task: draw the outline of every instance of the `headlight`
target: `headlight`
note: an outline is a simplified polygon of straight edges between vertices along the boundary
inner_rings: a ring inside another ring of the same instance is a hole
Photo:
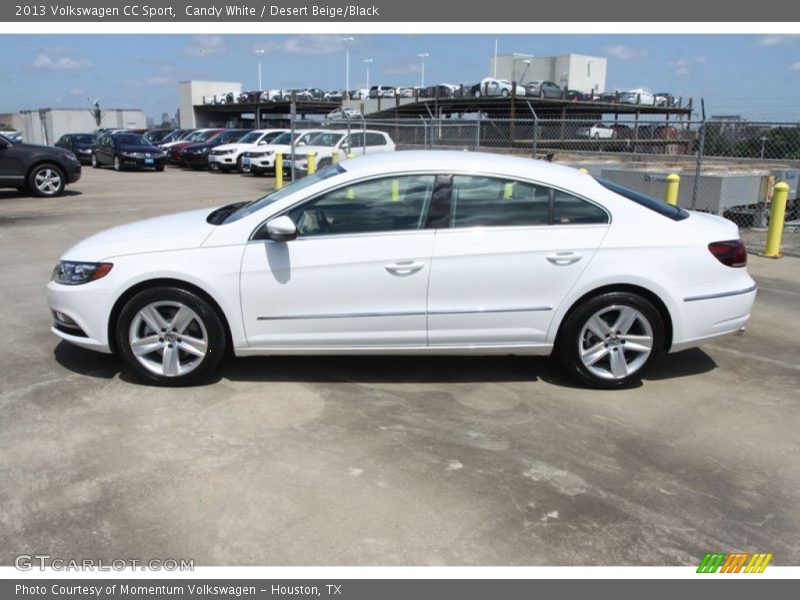
[[[65,261],[59,261],[53,270],[52,281],[66,285],[79,285],[102,278],[109,273],[113,266],[113,263],[92,263]]]
[[[263,152],[263,156],[271,156],[275,154],[275,151],[270,150],[268,151]]]

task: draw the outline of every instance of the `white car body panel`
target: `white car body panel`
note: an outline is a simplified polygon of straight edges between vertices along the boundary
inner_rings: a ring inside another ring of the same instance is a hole
[[[480,153],[448,152],[403,152],[372,155],[342,162],[344,173],[316,182],[234,222],[215,226],[205,222],[210,209],[152,219],[115,228],[91,237],[66,252],[63,259],[115,264],[107,276],[84,285],[70,286],[52,282],[47,286],[49,306],[72,317],[87,334],[84,339],[53,329],[61,338],[90,349],[110,352],[109,324],[114,304],[131,287],[161,278],[185,282],[204,291],[220,308],[228,324],[235,354],[414,353],[549,354],[566,312],[585,295],[606,286],[639,286],[665,306],[672,334],[670,351],[678,351],[737,331],[747,322],[756,292],[746,269],[723,266],[707,249],[708,243],[739,238],[735,224],[718,217],[696,213],[677,222],[627,200],[575,169],[540,161]],[[260,225],[307,198],[350,182],[408,173],[485,175],[531,181],[572,192],[603,206],[611,216],[610,224],[425,230],[302,238],[288,242],[247,240]],[[386,267],[410,261],[416,270],[405,278],[390,274]],[[565,251],[581,256],[572,264],[554,265],[547,256]]]
[[[220,145],[212,149],[209,155],[209,165],[225,166],[232,167],[236,166],[239,156],[245,152],[258,149],[267,146],[267,144],[260,144],[263,139],[271,133],[289,131],[286,129],[265,129],[263,130],[256,130],[262,134],[257,141],[253,143],[233,143]]]

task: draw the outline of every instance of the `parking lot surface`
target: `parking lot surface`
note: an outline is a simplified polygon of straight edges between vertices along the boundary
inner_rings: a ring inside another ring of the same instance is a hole
[[[136,384],[115,358],[74,348],[52,336],[44,289],[56,260],[71,244],[103,228],[147,217],[258,196],[273,184],[270,179],[169,169],[163,173],[84,170],[84,177],[61,198],[41,200],[0,189],[0,324],[3,334],[0,371],[0,564],[11,564],[17,554],[45,553],[61,558],[186,558],[198,565],[689,565],[711,551],[774,552],[773,564],[799,564],[800,555],[800,258],[773,260],[750,256],[750,271],[761,287],[747,334],[664,358],[640,388],[604,393],[573,387],[549,359],[513,357],[269,357],[230,360],[218,382],[198,388],[162,389]]]

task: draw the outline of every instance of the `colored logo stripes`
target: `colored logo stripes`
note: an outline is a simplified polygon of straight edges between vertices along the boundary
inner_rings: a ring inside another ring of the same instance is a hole
[[[696,572],[701,573],[737,573],[741,572],[746,573],[763,573],[769,563],[774,555],[771,553],[732,553],[728,554],[719,552],[717,553],[706,553]]]

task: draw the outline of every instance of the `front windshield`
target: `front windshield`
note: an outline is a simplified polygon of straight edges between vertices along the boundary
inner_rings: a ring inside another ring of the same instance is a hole
[[[256,143],[260,138],[263,135],[262,132],[254,131],[243,136],[238,142],[245,144],[249,144]]]
[[[284,132],[273,139],[271,143],[276,144],[288,145],[291,144],[292,137],[291,132]]]
[[[308,143],[310,145],[332,147],[336,145],[342,138],[344,134],[328,132],[321,132],[311,137]]]
[[[345,172],[345,170],[339,163],[319,170],[313,174],[297,180],[282,188],[274,191],[259,199],[251,202],[242,206],[228,216],[223,223],[230,223],[236,221],[252,214],[273,203],[314,184]]]
[[[114,136],[117,143],[125,145],[150,145],[143,137],[139,135],[125,134],[119,134]]]
[[[89,144],[94,142],[95,136],[88,134],[78,134],[73,136],[74,142],[79,143]]]

